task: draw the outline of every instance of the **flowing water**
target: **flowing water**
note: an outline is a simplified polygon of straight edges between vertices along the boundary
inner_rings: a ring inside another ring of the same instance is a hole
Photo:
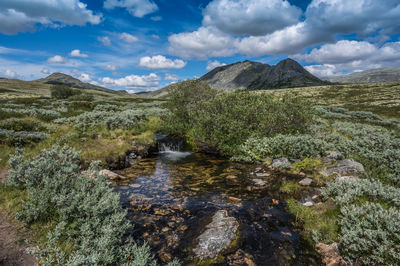
[[[116,185],[120,193],[122,202],[129,212],[129,216],[135,225],[133,233],[135,239],[148,242],[161,262],[169,261],[173,257],[178,257],[186,265],[196,261],[193,249],[198,243],[198,236],[202,234],[214,213],[219,210],[226,210],[230,216],[235,218],[239,223],[238,240],[218,258],[218,265],[250,265],[250,261],[258,265],[318,265],[318,258],[307,249],[298,232],[292,225],[292,217],[286,212],[285,197],[278,191],[282,181],[294,177],[277,175],[261,165],[239,164],[205,154],[179,151],[179,143],[168,144],[159,142],[159,153],[147,158],[143,159],[131,167],[117,173],[130,178]]]

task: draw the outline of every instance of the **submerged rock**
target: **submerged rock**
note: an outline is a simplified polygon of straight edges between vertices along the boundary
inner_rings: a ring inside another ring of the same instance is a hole
[[[290,163],[288,159],[286,158],[278,158],[280,159],[275,159],[272,161],[272,165],[270,165],[274,168],[286,167],[290,165]]]
[[[111,180],[122,180],[127,179],[127,178],[116,173],[106,169],[104,169],[100,171],[99,174],[108,176],[110,179]]]
[[[208,258],[213,259],[217,257],[220,252],[224,249],[228,248],[231,244],[231,242],[237,238],[236,233],[238,229],[239,225],[238,221],[233,217],[229,217],[227,210],[219,210],[214,214],[212,218],[212,222],[207,225],[205,230],[198,238],[198,244],[193,251],[200,260],[203,260]]]
[[[252,182],[257,186],[264,186],[268,183],[267,182],[261,179],[257,178],[256,179],[252,179]]]

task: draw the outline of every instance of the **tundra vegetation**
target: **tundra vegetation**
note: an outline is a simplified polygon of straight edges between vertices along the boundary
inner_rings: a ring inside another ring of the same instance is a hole
[[[321,188],[322,203],[307,208],[290,198],[286,207],[295,217],[296,225],[304,231],[303,236],[312,244],[322,242],[329,244],[338,241],[341,253],[348,262],[357,262],[368,265],[400,265],[400,120],[396,118],[400,112],[398,84],[341,85],[262,92],[246,91],[220,92],[198,81],[186,81],[170,90],[168,99],[145,99],[134,97],[108,96],[66,89],[60,97],[56,92],[33,97],[18,97],[9,91],[0,91],[8,97],[0,98],[0,168],[9,170],[9,181],[0,187],[0,208],[31,228],[37,237],[38,248],[31,251],[45,264],[98,264],[155,265],[155,260],[146,244],[138,244],[128,236],[132,226],[126,217],[126,212],[119,204],[119,196],[112,191],[104,176],[99,174],[99,166],[107,167],[108,158],[121,156],[137,145],[154,145],[156,131],[183,138],[190,149],[215,153],[235,161],[259,163],[284,156],[293,162],[286,171],[303,171],[311,174]],[[322,159],[330,151],[340,152],[344,158],[353,158],[364,165],[365,171],[359,179],[338,180],[331,176],[323,176],[318,173],[324,167]],[[301,189],[297,182],[291,181],[282,185],[280,192],[288,193]],[[376,87],[385,94],[373,102]],[[381,107],[384,100],[387,108]]]

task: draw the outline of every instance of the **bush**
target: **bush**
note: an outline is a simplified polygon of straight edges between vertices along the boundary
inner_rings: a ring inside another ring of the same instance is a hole
[[[70,87],[66,85],[53,85],[51,89],[51,96],[52,98],[61,99],[66,99],[69,97],[74,95],[75,94],[73,89]]]
[[[51,221],[58,224],[49,235],[47,246],[43,249],[34,251],[39,257],[42,263],[49,265],[54,264],[77,265],[155,265],[155,262],[147,246],[138,246],[127,236],[132,227],[126,216],[126,212],[120,205],[119,195],[113,192],[113,188],[107,184],[107,177],[98,174],[98,165],[92,164],[87,174],[80,174],[79,169],[80,155],[70,147],[55,147],[49,150],[44,150],[30,162],[25,162],[20,154],[13,156],[10,160],[9,184],[25,188],[29,192],[23,208],[16,216],[27,223]],[[66,254],[60,247],[69,245],[69,250]]]
[[[231,159],[231,160],[253,162],[268,157],[276,158],[283,157],[287,157],[291,159],[300,159],[318,157],[316,156],[323,155],[329,148],[329,144],[323,140],[314,137],[310,135],[278,135],[274,137],[260,138],[250,138],[245,143],[240,146],[238,154]]]
[[[265,96],[261,96],[252,92],[244,91],[217,94],[217,91],[198,81],[191,81],[178,86],[171,91],[169,101],[166,106],[170,112],[166,119],[166,128],[169,133],[188,138],[190,142],[195,142],[200,148],[210,151],[216,151],[224,155],[233,155],[237,150],[238,146],[250,137],[272,136],[281,133],[285,134],[305,132],[311,120],[311,111],[308,104],[300,99],[287,94],[281,99]]]

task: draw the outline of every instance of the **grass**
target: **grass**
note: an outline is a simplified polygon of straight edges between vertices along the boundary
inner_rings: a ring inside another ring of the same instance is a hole
[[[370,111],[385,117],[400,117],[400,82],[388,82],[386,83],[356,84],[319,86],[283,89],[278,90],[258,91],[254,93],[263,94],[273,94],[279,96],[289,92],[293,92],[298,94],[298,96],[306,98],[318,105],[330,105],[343,107],[353,111],[361,110],[366,111]]]

